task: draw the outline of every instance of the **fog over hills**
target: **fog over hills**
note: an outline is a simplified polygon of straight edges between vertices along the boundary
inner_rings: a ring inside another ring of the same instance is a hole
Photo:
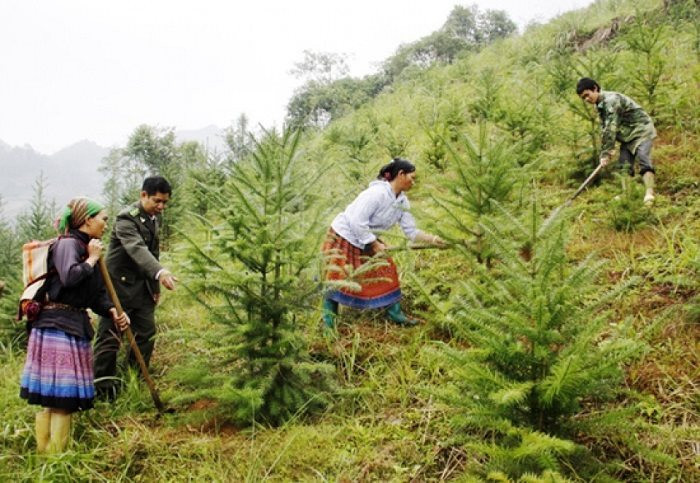
[[[5,219],[13,219],[23,210],[27,208],[32,195],[35,182],[42,172],[45,180],[45,196],[48,201],[54,200],[57,204],[62,205],[71,197],[80,194],[96,197],[101,191],[101,181],[98,169],[101,159],[109,152],[108,148],[102,147],[88,140],[82,140],[51,155],[40,154],[30,146],[12,147],[0,141],[0,194],[2,198],[2,214]]]
[[[10,221],[29,207],[35,182],[43,171],[45,182],[45,195],[48,202],[54,201],[60,207],[73,196],[83,195],[101,199],[103,179],[98,170],[103,158],[109,154],[111,148],[100,146],[89,140],[80,141],[49,155],[37,152],[30,145],[12,146],[0,139],[0,198],[2,202],[0,209],[0,217]],[[175,131],[177,142],[193,141],[200,142],[210,153],[223,153],[225,149],[223,130],[213,125],[201,129]]]
[[[224,130],[214,125],[210,125],[203,128],[194,130],[181,130],[175,131],[175,136],[178,143],[181,143],[187,141],[195,141],[199,143],[211,154],[221,154],[225,152],[227,148],[224,139]]]

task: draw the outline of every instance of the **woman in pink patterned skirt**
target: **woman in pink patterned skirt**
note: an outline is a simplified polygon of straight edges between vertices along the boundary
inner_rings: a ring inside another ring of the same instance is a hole
[[[40,313],[31,321],[27,357],[21,380],[20,397],[45,408],[36,414],[37,452],[62,452],[69,441],[71,414],[76,411],[90,409],[93,405],[94,393],[92,339],[94,332],[86,309],[90,308],[96,313],[112,317],[122,330],[130,323],[125,313],[118,317],[114,305],[108,298],[100,272],[95,267],[103,251],[101,239],[107,222],[107,214],[99,203],[86,198],[75,198],[68,203],[59,222],[58,229],[63,235],[52,245],[49,256],[49,275],[35,299],[41,306]]]
[[[322,249],[327,261],[326,280],[332,282],[351,281],[341,288],[329,291],[325,296],[323,304],[323,318],[327,327],[333,327],[339,304],[361,309],[384,308],[389,319],[399,325],[416,325],[416,321],[408,317],[402,312],[400,304],[401,292],[397,270],[391,257],[373,257],[385,251],[386,246],[377,236],[376,232],[387,230],[398,223],[406,236],[413,241],[420,241],[441,245],[445,243],[437,236],[417,230],[415,221],[409,210],[409,202],[404,192],[411,189],[416,179],[415,165],[405,160],[396,158],[380,169],[378,177],[349,206],[333,220]],[[363,267],[371,259],[372,266]]]

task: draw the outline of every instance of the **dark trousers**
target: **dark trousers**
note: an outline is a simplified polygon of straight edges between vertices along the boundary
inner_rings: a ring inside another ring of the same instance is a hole
[[[100,317],[94,349],[94,372],[97,390],[104,390],[117,386],[117,382],[114,378],[117,374],[117,357],[123,336],[110,318]],[[154,338],[156,331],[154,315],[156,305],[148,303],[136,308],[123,307],[131,322],[131,328],[138,346],[146,364],[148,366],[154,347]],[[130,366],[139,369],[138,363],[135,356],[129,346],[127,359]],[[125,342],[128,347],[128,341],[125,337]]]
[[[620,147],[619,162],[619,166],[623,169],[627,166],[630,176],[634,176],[635,172],[634,161],[637,160],[639,164],[639,171],[640,175],[644,175],[647,172],[655,173],[651,158],[652,140],[644,140],[638,147],[636,153],[633,153],[630,148],[628,143],[622,143]]]

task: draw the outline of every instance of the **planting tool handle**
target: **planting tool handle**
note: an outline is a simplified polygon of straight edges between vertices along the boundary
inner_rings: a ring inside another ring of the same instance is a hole
[[[600,163],[593,172],[589,176],[581,185],[577,190],[566,202],[570,204],[574,199],[580,195],[587,186],[598,174],[602,170],[604,166]]]
[[[384,250],[390,252],[395,251],[412,250],[435,249],[443,249],[452,248],[448,245],[426,244],[415,244],[413,245],[400,246],[394,247],[390,247]]]
[[[154,383],[150,376],[147,366],[130,327],[127,326],[125,330],[131,348],[137,360],[144,378],[148,386],[155,405],[159,412],[163,413],[165,409],[157,391]],[[100,270],[108,293],[111,300],[115,305],[118,316],[124,312],[115,290],[110,276],[107,269],[104,257],[100,257],[99,263]]]

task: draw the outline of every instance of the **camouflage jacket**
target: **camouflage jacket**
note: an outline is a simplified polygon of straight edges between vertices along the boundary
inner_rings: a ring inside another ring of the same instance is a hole
[[[650,140],[656,137],[656,133],[652,119],[634,100],[620,93],[609,91],[601,91],[596,107],[602,123],[602,131],[601,154],[612,156],[616,140],[626,144],[634,154],[642,141]]]

